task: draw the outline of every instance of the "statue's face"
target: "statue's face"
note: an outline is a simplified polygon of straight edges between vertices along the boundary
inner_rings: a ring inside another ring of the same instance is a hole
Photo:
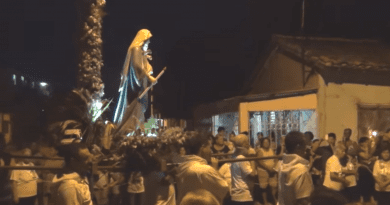
[[[149,39],[145,41],[143,46],[143,50],[146,51],[148,50],[148,46],[150,42],[150,39]]]

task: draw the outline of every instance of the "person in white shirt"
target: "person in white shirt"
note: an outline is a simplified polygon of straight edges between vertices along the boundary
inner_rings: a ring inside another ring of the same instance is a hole
[[[257,175],[256,167],[254,161],[243,161],[231,163],[231,196],[232,204],[250,205],[253,204],[253,197],[250,190],[249,181],[254,180]],[[244,156],[248,156],[250,145],[248,136],[243,134],[239,134],[239,135],[235,137],[235,141],[236,150],[232,158],[241,159],[246,157]]]
[[[124,178],[123,173],[119,172],[110,172],[110,183],[109,188],[111,188],[111,193],[110,204],[113,205],[117,205],[121,204],[121,184],[124,180]],[[117,164],[114,165],[117,166]]]
[[[388,143],[384,143],[381,147],[380,156],[380,160],[377,160],[374,165],[373,171],[373,175],[376,182],[375,187],[375,189],[377,193],[377,205],[384,205],[389,204],[390,194],[390,144]]]
[[[225,163],[220,167],[219,172],[224,178],[227,182],[229,186],[229,191],[231,187],[231,170],[230,172],[231,163]]]
[[[302,132],[293,131],[288,133],[284,141],[284,145],[286,150],[286,154],[284,154],[282,160],[279,164],[278,169],[278,201],[279,205],[307,205],[310,203],[309,198],[313,190],[313,185],[311,177],[309,170],[309,164],[308,160],[304,159],[306,152],[306,141]]]
[[[39,178],[35,170],[13,170],[11,174],[11,178],[10,178],[13,182],[13,188],[14,202],[15,204],[26,205],[31,205],[35,204],[36,199],[37,195],[37,182]],[[35,165],[31,162],[26,161],[28,160],[21,160],[20,162],[15,165],[18,166],[33,166]],[[23,155],[26,156],[31,156],[31,150],[27,149],[23,149]]]
[[[109,203],[109,176],[108,172],[104,170],[102,171],[99,170],[97,171],[99,179],[95,182],[94,187],[94,194],[96,199],[97,205],[108,205]]]
[[[342,194],[347,198],[349,202],[355,202],[359,201],[360,198],[358,193],[359,191],[357,184],[357,159],[354,157],[347,154],[345,158],[342,160],[348,160],[345,167],[343,165],[342,170],[344,174],[348,172],[350,174],[346,174],[345,179],[349,181],[349,185],[345,187],[341,194]],[[341,164],[344,165],[345,161]]]
[[[350,183],[345,177],[343,173],[342,167],[339,160],[345,156],[345,146],[341,144],[338,144],[334,149],[334,155],[327,160],[326,166],[325,177],[323,185],[328,188],[335,191],[340,191],[344,189],[344,187],[347,187]]]
[[[256,185],[254,193],[255,197],[255,201],[260,202],[262,197],[263,204],[267,205],[270,202],[267,198],[270,189],[274,201],[277,201],[276,197],[277,187],[277,174],[275,170],[275,165],[277,161],[274,159],[270,159],[266,160],[257,160],[257,169],[259,184],[258,186]],[[257,157],[270,157],[275,156],[274,150],[270,148],[270,138],[262,138],[260,141],[261,148],[257,148]],[[261,193],[261,197],[259,196]]]
[[[142,204],[143,193],[145,192],[144,179],[144,178],[141,173],[142,172],[132,172],[130,175],[128,182],[128,186],[127,191],[129,194],[129,204],[131,205],[135,205]]]
[[[228,184],[229,186],[229,191],[225,198],[223,202],[223,204],[231,204],[231,198],[230,194],[231,186],[231,173],[230,166],[231,168],[231,163],[225,163],[220,167],[219,172],[224,178]]]
[[[183,156],[184,160],[177,168],[176,180],[177,184],[177,204],[180,204],[186,194],[190,192],[194,191],[198,189],[204,189],[210,192],[221,203],[224,198],[229,190],[228,184],[224,178],[219,174],[217,168],[219,162],[215,158],[211,158],[212,166],[208,165],[207,161],[200,156],[208,156],[202,153],[207,145],[207,138],[203,135],[197,134],[196,136],[192,136],[190,139],[186,140],[185,146],[187,150],[189,155]]]
[[[84,143],[73,143],[75,144],[64,145],[60,147],[59,155],[64,157],[65,161],[65,166],[62,173],[56,175],[53,180],[53,188],[55,191],[54,198],[55,196],[56,205],[93,205],[88,180],[85,176],[89,169],[89,165],[94,161],[94,157],[89,151],[87,147]]]

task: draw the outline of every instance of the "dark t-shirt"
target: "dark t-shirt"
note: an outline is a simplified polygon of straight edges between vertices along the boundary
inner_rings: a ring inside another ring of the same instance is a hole
[[[324,147],[320,147],[316,150],[316,154],[321,156],[321,164],[319,167],[317,164],[317,166],[320,170],[324,172],[326,167],[326,163],[329,158],[333,155],[333,151],[331,147],[329,146],[322,146]]]
[[[357,156],[359,151],[359,147],[357,143],[355,141],[349,140],[344,142],[344,146],[345,146],[347,150],[346,149],[346,154],[350,155],[351,156]]]
[[[214,148],[214,144],[213,146],[211,146],[212,153],[215,154],[222,154],[227,153],[231,150],[225,145],[224,146],[221,150],[217,150]],[[222,156],[217,156],[219,157],[214,157],[218,159],[224,159],[228,157]]]
[[[217,154],[228,153],[230,150],[225,144],[224,147],[220,150],[215,149],[214,144],[211,148],[211,149],[213,153],[213,154]]]

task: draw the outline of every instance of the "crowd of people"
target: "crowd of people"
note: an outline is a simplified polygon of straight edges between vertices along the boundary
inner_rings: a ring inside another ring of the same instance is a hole
[[[180,128],[158,129],[146,134],[139,130],[134,133],[113,137],[109,151],[96,144],[89,146],[83,143],[72,143],[59,148],[43,142],[35,143],[31,146],[20,150],[19,154],[26,156],[63,157],[63,160],[22,159],[9,157],[17,154],[8,152],[2,135],[0,142],[0,165],[61,167],[62,171],[46,170],[10,170],[0,169],[1,184],[0,189],[0,204],[8,204],[71,205],[76,204],[95,205],[177,205],[203,204],[218,205],[250,204],[255,205],[291,205],[310,204],[314,205],[331,204],[389,204],[386,200],[390,198],[390,130],[375,137],[360,137],[357,143],[351,139],[352,129],[345,129],[342,140],[338,142],[335,133],[329,133],[326,138],[315,138],[311,132],[304,133],[293,131],[282,137],[276,142],[274,135],[268,136],[258,133],[257,143],[250,143],[248,133],[225,133],[225,129],[221,127],[216,135],[204,132],[184,131]],[[124,168],[116,171],[98,170],[92,175],[90,163],[97,163],[102,166],[115,166]],[[248,157],[271,157],[264,160],[240,160]],[[237,159],[232,162],[224,162],[225,159]]]

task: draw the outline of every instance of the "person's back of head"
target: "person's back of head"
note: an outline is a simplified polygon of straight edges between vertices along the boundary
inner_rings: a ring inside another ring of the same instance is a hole
[[[369,141],[369,138],[367,137],[362,137],[359,139],[359,143],[360,145]]]
[[[217,131],[219,133],[221,133],[225,131],[225,128],[223,127],[219,127]]]
[[[184,146],[188,152],[188,155],[198,155],[201,149],[204,145],[207,145],[208,141],[207,137],[205,137],[205,135],[201,133],[193,133],[193,135],[189,137],[188,141],[187,139]]]
[[[246,131],[242,132],[239,134],[243,134],[248,136],[250,134]]]
[[[305,155],[306,143],[304,134],[298,131],[292,131],[287,134],[285,138],[285,146],[287,154],[297,154],[301,156]]]
[[[197,189],[199,190],[192,191],[187,193],[183,198],[180,204],[181,205],[220,205],[220,204],[214,195],[212,194],[208,191],[204,189]]]
[[[314,134],[312,132],[308,131],[304,133],[305,136],[307,141],[310,142],[314,139]]]
[[[249,143],[249,139],[247,135],[243,134],[241,134],[237,135],[234,139],[233,144],[234,142],[235,147],[240,147],[249,148],[250,144]]]

